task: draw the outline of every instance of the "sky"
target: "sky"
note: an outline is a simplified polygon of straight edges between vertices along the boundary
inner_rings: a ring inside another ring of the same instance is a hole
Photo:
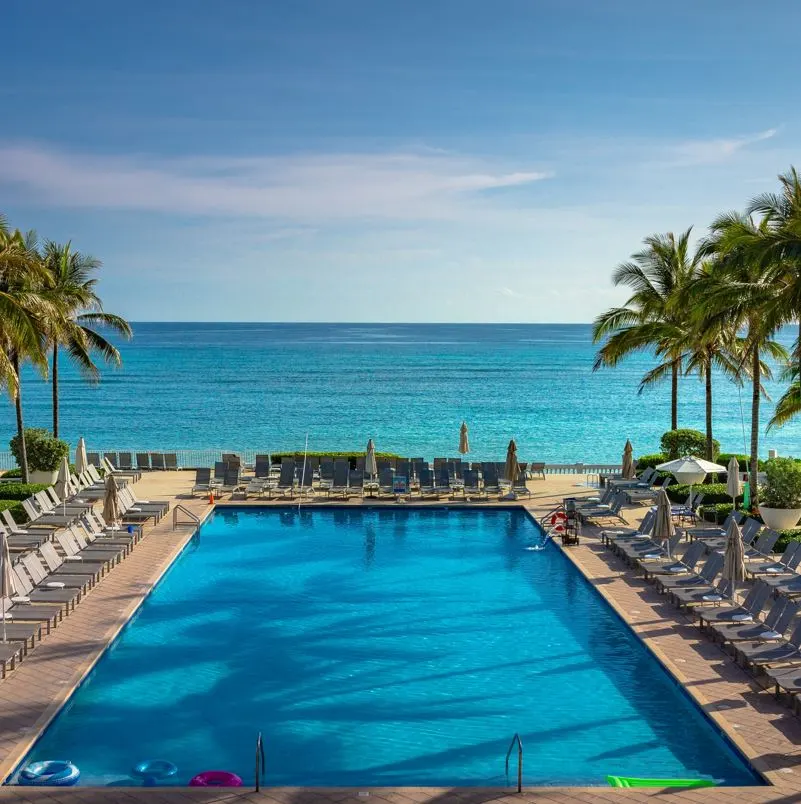
[[[100,289],[106,308],[135,320],[258,321],[585,322],[626,296],[611,285],[610,274],[650,233],[704,228],[719,212],[741,208],[799,159],[801,50],[797,44],[801,6],[796,0],[759,4],[742,0],[366,0],[142,0],[131,4],[98,0],[4,0],[0,76],[0,211],[16,226],[74,246],[103,260]]]

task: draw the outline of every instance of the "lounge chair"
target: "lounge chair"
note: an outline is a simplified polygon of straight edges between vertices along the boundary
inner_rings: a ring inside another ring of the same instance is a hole
[[[116,467],[112,466],[109,462],[105,461],[104,464],[107,474],[109,473],[113,474],[116,478],[129,478],[134,482],[138,481],[141,477],[141,473],[138,469],[126,470],[122,470]]]
[[[641,539],[647,536],[652,532],[655,519],[656,511],[652,509],[645,514],[638,527],[632,528],[625,528],[603,529],[601,532],[602,543],[610,548],[614,552],[618,543],[623,543],[636,539]]]
[[[179,468],[178,464],[177,453],[165,453],[164,458],[165,465],[165,469],[170,470],[178,470]]]
[[[528,475],[533,479],[537,477],[541,477],[544,481],[546,478],[546,474],[545,472],[546,466],[545,462],[532,462],[528,471]]]
[[[101,460],[100,456],[98,452],[87,452],[87,461],[89,465],[100,468],[101,464]]]
[[[678,589],[674,588],[669,591],[673,603],[681,609],[691,609],[704,606],[719,606],[733,600],[734,587],[731,581],[721,578],[710,585],[691,588]]]
[[[296,467],[297,476],[296,485],[297,492],[301,496],[314,494],[313,483],[313,474],[310,466],[306,465],[305,469],[302,463]]]
[[[486,498],[491,494],[496,496],[500,494],[499,476],[495,464],[486,464],[486,468],[482,468],[483,482],[483,489]]]
[[[585,523],[591,520],[597,521],[602,519],[615,518],[625,522],[625,519],[620,512],[625,502],[623,493],[617,495],[614,501],[607,507],[601,507],[594,509],[577,511],[578,518]]]
[[[710,609],[700,609],[696,611],[699,617],[699,624],[702,629],[706,625],[731,622],[738,623],[757,620],[771,592],[770,587],[758,580],[747,593],[741,604],[732,603],[732,605],[715,607]]]
[[[748,517],[741,526],[741,534],[743,542],[746,547],[755,539],[763,527],[762,523],[752,518]],[[705,544],[708,550],[715,550],[725,548],[727,537],[726,531],[722,530],[716,534],[699,537],[701,541]]]
[[[165,461],[165,457],[163,453],[158,453],[154,452],[150,454],[151,469],[156,470],[165,470],[166,466]]]
[[[88,572],[86,567],[74,568],[72,573],[68,572],[63,560],[54,549],[45,556],[44,550],[53,545],[43,545],[38,553],[29,553],[22,556],[20,560],[36,586],[40,587],[77,589],[84,593],[94,586],[103,568],[90,567]],[[51,565],[57,568],[51,570]]]
[[[82,598],[83,592],[80,588],[67,588],[58,582],[52,584],[34,585],[29,576],[24,563],[20,563],[12,568],[17,595],[22,598],[27,599],[33,604],[55,604],[60,606],[64,614],[68,614]],[[42,571],[46,576],[44,566],[40,564]]]
[[[319,486],[321,490],[328,492],[333,484],[334,476],[334,460],[324,460],[320,462],[319,477]]]
[[[531,497],[531,493],[526,484],[526,474],[521,472],[518,477],[514,482],[512,486],[512,490],[517,496],[524,495],[529,498]]]
[[[676,533],[667,540],[667,547],[661,542],[650,539],[642,540],[632,540],[631,542],[618,544],[618,554],[630,565],[641,565],[645,562],[653,561],[661,564],[666,559],[671,559],[682,538],[682,533]]]
[[[479,498],[484,495],[479,482],[478,472],[474,470],[463,470],[463,491],[465,498]]]
[[[192,496],[194,497],[196,491],[199,491],[208,494],[211,489],[211,468],[198,468],[196,471],[196,476],[191,491]]]
[[[364,471],[357,468],[349,472],[347,496],[364,496]]]
[[[23,650],[23,656],[27,655],[28,651],[35,647],[36,642],[41,640],[43,631],[42,622],[24,622],[16,623],[9,617],[6,622],[5,628],[7,640],[6,644],[17,644],[21,646]]]
[[[711,624],[710,628],[714,637],[723,642],[757,641],[770,642],[780,639],[795,618],[798,613],[798,605],[784,598],[780,597],[773,599],[770,609],[764,619],[751,622]]]
[[[453,492],[451,485],[451,476],[446,464],[435,471],[434,487],[434,491],[437,496],[445,495],[452,496]]]
[[[379,497],[385,496],[390,497],[394,496],[394,479],[395,475],[394,470],[390,467],[384,467],[379,470],[378,477],[378,481],[379,485],[378,494]]]
[[[763,641],[744,642],[732,643],[735,655],[745,666],[762,667],[769,667],[783,665],[801,665],[801,622],[797,622],[788,639],[782,640],[777,643],[767,643]]]
[[[5,614],[6,622],[37,623],[45,628],[45,633],[48,634],[62,621],[64,613],[63,607],[59,605],[43,605],[34,604],[26,597],[16,595],[12,598],[6,597],[0,601],[0,606]]]
[[[92,564],[104,562],[107,571],[117,565],[128,552],[128,548],[118,545],[96,546],[81,546],[76,538],[74,529],[70,528],[56,534],[56,540],[64,552],[66,561],[71,568],[80,567],[86,562]]]
[[[748,565],[747,570],[752,576],[765,575],[770,577],[792,575],[801,563],[801,542],[797,541],[790,541],[779,559],[775,561],[767,561],[759,563],[755,560]]]
[[[717,537],[725,535],[730,524],[733,519],[739,524],[743,521],[745,514],[739,511],[732,511],[726,517],[721,525],[708,523],[704,525],[688,528],[684,531],[690,539],[702,539],[705,537]]]
[[[621,479],[615,478],[607,480],[607,486],[611,486],[618,489],[629,488],[637,488],[648,489],[651,485],[651,481],[656,475],[656,470],[652,468],[648,468],[638,477],[627,479]]]
[[[109,463],[114,469],[118,470],[120,469],[118,455],[116,452],[103,452],[103,461]]]
[[[150,470],[151,467],[150,462],[150,457],[149,453],[145,452],[136,452],[137,468],[140,470]]]
[[[131,452],[119,452],[119,469],[124,471],[129,470],[127,471],[133,470],[133,456]]]
[[[254,471],[255,478],[267,480],[270,476],[270,465],[269,456],[256,456]]]
[[[37,508],[32,497],[22,501],[22,506],[28,516],[30,524],[37,527],[41,526],[55,528],[71,524],[77,517],[77,515],[58,515],[52,512],[44,512]]]
[[[657,560],[636,561],[638,568],[642,570],[646,580],[657,575],[673,576],[690,573],[694,571],[704,552],[704,546],[699,542],[690,542],[680,560],[666,558]]]
[[[328,490],[329,496],[332,494],[337,494],[341,496],[347,496],[348,491],[349,465],[347,461],[336,460],[334,464],[334,472],[332,484]]]
[[[130,532],[119,530],[104,529],[94,515],[87,515],[72,527],[74,533],[80,545],[84,542],[95,545],[108,545],[125,547],[129,553],[141,538],[142,532],[141,528],[134,529]]]
[[[435,497],[439,499],[440,495],[434,483],[433,471],[429,469],[421,469],[419,477],[419,490],[421,497]]]
[[[295,473],[295,466],[294,461],[282,461],[279,479],[277,483],[276,490],[284,497],[288,496],[292,498],[294,493]]]
[[[142,500],[135,497],[129,488],[118,490],[118,499],[124,507],[124,514],[140,513],[149,515],[154,517],[154,522],[158,522],[169,510],[171,504],[167,501],[149,500]]]
[[[228,492],[232,494],[239,488],[241,483],[240,476],[240,470],[237,466],[236,468],[226,468],[224,473],[223,482],[221,488],[223,492]]]
[[[49,531],[40,528],[37,533],[27,533],[13,534],[9,533],[3,525],[0,525],[0,534],[4,534],[10,552],[17,553],[35,549],[48,540]]]
[[[781,535],[770,528],[765,528],[754,543],[746,549],[744,557],[747,562],[755,560],[764,561],[772,556],[772,549]]]
[[[671,594],[673,590],[689,589],[710,586],[722,569],[724,561],[724,555],[717,553],[713,553],[707,559],[698,573],[676,577],[668,576],[657,576],[653,579],[660,592]]]
[[[26,536],[39,539],[47,539],[47,532],[42,529],[28,529],[20,526],[15,520],[9,509],[3,509],[0,513],[4,522],[7,532],[9,536]]]
[[[40,493],[47,497],[52,506],[51,510],[57,512],[65,508],[70,511],[75,511],[82,513],[92,508],[93,504],[86,501],[75,495],[65,500],[60,500],[53,487],[49,487]]]

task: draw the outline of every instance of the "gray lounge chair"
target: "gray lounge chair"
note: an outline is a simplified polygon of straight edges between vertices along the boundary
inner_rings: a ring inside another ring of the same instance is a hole
[[[164,455],[165,454],[161,453],[154,452],[150,454],[151,469],[156,470],[163,470],[166,468]]]
[[[70,568],[82,567],[85,562],[92,564],[103,562],[109,570],[119,563],[128,552],[128,547],[119,545],[100,545],[84,546],[80,542],[86,543],[82,535],[79,540],[76,536],[76,532],[72,527],[56,533],[56,541],[63,551]]]
[[[99,452],[87,452],[87,462],[91,465],[99,468],[101,465],[101,460]]]
[[[712,553],[707,559],[698,573],[676,577],[670,576],[655,576],[654,580],[659,592],[670,593],[674,590],[690,589],[710,586],[722,569],[724,561],[724,555],[717,553]]]
[[[657,575],[675,576],[692,572],[704,554],[704,546],[699,542],[692,542],[687,547],[680,560],[666,558],[658,560],[637,561],[638,568],[642,570],[646,580]]]
[[[523,495],[529,498],[531,497],[531,493],[526,484],[526,474],[521,472],[518,477],[514,482],[512,486],[512,491],[519,496]]]
[[[349,471],[348,487],[347,496],[364,496],[364,471],[359,468]]]
[[[165,470],[178,470],[178,464],[177,453],[165,453],[164,457],[165,465]]]
[[[781,640],[778,644],[768,643],[761,641],[732,643],[735,654],[741,662],[747,666],[760,667],[768,667],[782,665],[801,665],[801,622],[798,622],[787,640]]]
[[[7,622],[36,623],[45,628],[45,633],[49,634],[63,618],[63,608],[59,605],[35,605],[24,597],[16,596],[12,599],[8,598],[0,600],[0,606],[4,611]]]
[[[421,469],[419,477],[419,490],[421,497],[434,497],[439,500],[440,494],[434,483],[433,471],[429,469]]]
[[[119,452],[119,470],[133,470],[133,457],[131,452]]]
[[[478,474],[475,470],[463,470],[463,483],[464,481],[463,492],[465,497],[479,498],[483,495],[483,491],[480,486]]]
[[[13,567],[15,585],[18,596],[29,599],[34,604],[56,604],[62,607],[64,614],[69,613],[82,598],[83,592],[80,588],[68,588],[61,586],[34,585],[29,576],[23,562]],[[43,573],[45,567],[41,564]]]
[[[198,468],[196,471],[196,477],[191,492],[191,493],[194,498],[196,490],[208,494],[211,489],[211,468]]]
[[[109,462],[114,469],[120,469],[118,455],[116,452],[103,452],[103,460]]]
[[[53,572],[44,561],[44,556],[40,549],[39,553],[29,553],[22,556],[20,561],[37,588],[70,589],[78,590],[83,593],[89,590],[96,582],[98,575],[82,573],[69,574],[62,570]]]
[[[334,473],[331,487],[328,489],[329,495],[334,494],[342,496],[347,496],[348,491],[349,465],[347,461],[336,460],[334,464]]]
[[[773,599],[770,609],[764,619],[752,622],[738,623],[725,623],[713,624],[709,627],[715,638],[723,642],[755,641],[772,642],[781,638],[795,618],[798,612],[798,605],[780,597]]]
[[[771,556],[772,549],[779,538],[779,534],[775,531],[769,528],[765,528],[753,544],[745,550],[745,560],[750,561],[754,560],[763,561]]]
[[[734,593],[734,587],[731,581],[720,578],[714,584],[700,587],[679,589],[670,589],[670,595],[673,603],[681,609],[692,609],[705,606],[719,606],[730,602]]]
[[[295,466],[294,461],[290,461],[282,460],[279,479],[277,483],[276,490],[284,497],[288,496],[292,498],[294,494],[295,474]]]
[[[702,629],[706,625],[721,623],[754,621],[758,619],[771,592],[770,587],[758,580],[748,592],[740,605],[732,601],[731,605],[723,606],[718,606],[708,609],[701,608],[695,611],[699,617],[699,625]]]
[[[741,525],[741,533],[744,545],[749,546],[757,536],[764,525],[753,518],[747,517]],[[721,530],[716,534],[700,537],[700,539],[706,546],[708,550],[715,550],[725,548],[727,538],[726,531]]]
[[[151,467],[150,462],[150,457],[149,453],[145,452],[136,452],[137,468],[140,470],[150,470]]]
[[[496,496],[500,494],[500,486],[497,468],[494,464],[482,465],[483,485],[483,489],[485,497],[492,495]]]
[[[385,467],[379,470],[378,479],[379,486],[378,493],[379,497],[383,496],[394,497],[394,470],[390,467]]]
[[[792,541],[787,544],[781,557],[775,561],[767,561],[759,563],[754,561],[747,566],[749,574],[756,576],[763,575],[772,577],[781,576],[792,575],[801,563],[801,542],[797,541]]]
[[[546,467],[546,462],[532,462],[528,471],[528,475],[533,479],[539,477],[544,480],[546,479],[546,475],[545,471]]]

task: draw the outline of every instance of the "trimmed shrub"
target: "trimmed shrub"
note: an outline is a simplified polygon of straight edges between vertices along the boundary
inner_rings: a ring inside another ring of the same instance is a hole
[[[659,453],[644,455],[636,459],[636,468],[639,473],[649,468],[654,468],[658,465],[667,461],[668,459],[665,454]]]
[[[660,440],[661,451],[667,455],[667,459],[671,460],[685,456],[693,456],[700,457],[704,456],[706,445],[706,438],[703,432],[691,429],[679,429],[665,432]],[[717,458],[720,451],[720,443],[713,438],[713,460]]]
[[[0,499],[0,511],[5,510],[10,510],[12,516],[18,524],[22,524],[28,521],[28,517],[20,501]]]
[[[366,456],[366,451],[343,451],[339,452],[321,451],[310,451],[306,454],[308,458],[315,457],[320,458],[343,459],[353,460]],[[298,456],[303,457],[303,452],[292,451],[290,452],[282,452],[270,453],[270,456],[273,461],[286,457],[291,458]],[[376,457],[386,459],[401,458],[403,457],[393,453],[376,451]]]
[[[749,471],[749,465],[750,457],[744,454],[726,453],[720,453],[717,457],[716,462],[722,465],[726,466],[733,455],[737,458],[740,471],[744,472]],[[758,459],[758,466],[759,470],[764,470],[765,461],[761,459]]]
[[[792,528],[780,532],[780,535],[773,549],[773,553],[782,553],[787,546],[792,541],[801,541],[801,528]]]
[[[2,473],[2,478],[21,478],[23,472],[18,467],[13,469],[7,470]]]
[[[760,490],[762,504],[768,507],[787,509],[801,508],[801,463],[793,459],[787,458],[776,458],[767,461],[765,467],[767,478],[767,485]]]
[[[48,488],[47,484],[2,483],[0,486],[0,498],[7,500],[21,501],[27,499],[31,495]]]
[[[727,492],[725,483],[710,483],[702,486],[698,484],[693,485],[693,491],[703,491],[704,497],[702,504],[703,506],[727,503],[731,509],[731,498]],[[690,484],[674,484],[667,487],[666,491],[668,497],[672,502],[681,503],[685,502],[690,491]],[[743,496],[737,498],[738,502],[742,502]]]
[[[54,471],[58,469],[61,462],[69,453],[69,446],[67,442],[52,437],[49,431],[41,428],[26,428],[24,432],[29,471]],[[19,437],[15,435],[10,442],[10,449],[18,465],[22,464],[21,459]]]

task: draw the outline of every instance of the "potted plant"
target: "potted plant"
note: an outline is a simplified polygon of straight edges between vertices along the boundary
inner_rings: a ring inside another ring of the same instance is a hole
[[[61,462],[69,453],[69,446],[67,442],[52,437],[49,431],[39,428],[25,428],[25,440],[29,472],[29,482],[51,485],[55,482]],[[10,442],[10,449],[16,460],[18,465],[21,465],[18,436],[14,436]]]
[[[766,462],[767,486],[760,491],[761,500],[758,511],[766,525],[775,530],[782,530],[793,528],[801,518],[801,463],[789,458],[775,458]]]

